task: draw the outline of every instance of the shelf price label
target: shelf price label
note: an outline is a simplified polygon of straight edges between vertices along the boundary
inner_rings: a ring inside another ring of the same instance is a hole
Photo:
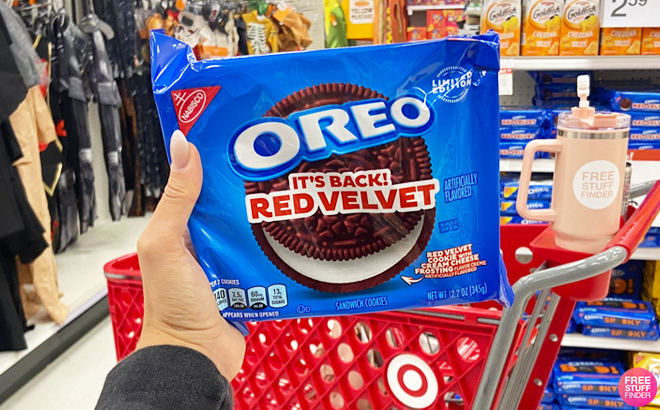
[[[499,87],[499,95],[503,95],[508,96],[513,95],[513,73],[511,60],[503,59],[500,62],[500,69],[498,77]]]
[[[602,27],[620,28],[633,27],[656,27],[660,23],[659,19],[660,13],[660,1],[656,0],[602,0]]]

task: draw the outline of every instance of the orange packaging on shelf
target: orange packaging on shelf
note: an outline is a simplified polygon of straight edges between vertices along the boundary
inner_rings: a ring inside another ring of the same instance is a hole
[[[426,31],[426,35],[428,40],[441,39],[447,37],[447,33],[445,29],[440,29],[429,27]]]
[[[446,27],[446,20],[444,10],[429,10],[426,14],[426,26],[427,30],[432,28],[443,29]]]
[[[484,33],[491,29],[498,33],[500,40],[500,55],[509,57],[520,55],[520,39],[521,4],[520,0],[484,0],[483,7],[485,11],[482,15],[481,32]]]
[[[458,23],[466,18],[465,17],[464,10],[444,10],[445,21],[446,31],[448,36],[454,36],[459,34],[459,28]]]
[[[374,22],[376,15],[374,0],[343,0],[341,3],[344,14],[346,18],[346,35],[348,39],[373,39],[374,33]]]
[[[660,54],[660,28],[644,28],[642,32],[642,37],[641,54],[646,55],[656,55]]]
[[[639,55],[641,51],[642,28],[602,28],[601,35],[600,55]]]
[[[431,10],[426,13],[427,20],[426,25],[426,33],[427,39],[439,39],[443,38],[447,36],[446,29],[446,20],[445,15],[443,10]]]
[[[561,29],[564,0],[523,0],[522,8],[523,22],[523,26],[521,40],[521,47],[522,55],[527,56],[555,56],[559,54],[559,40]]]
[[[407,29],[407,33],[408,41],[417,41],[426,40],[427,38],[427,32],[426,27],[408,27]]]
[[[564,9],[562,24],[560,43],[560,55],[597,55],[598,51],[600,28],[600,22],[599,18],[600,10],[600,4],[599,0],[567,0]]]

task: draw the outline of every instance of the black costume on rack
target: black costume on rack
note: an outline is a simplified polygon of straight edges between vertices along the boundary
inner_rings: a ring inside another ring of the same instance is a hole
[[[44,230],[28,202],[21,180],[13,163],[23,156],[8,119],[27,95],[27,90],[10,50],[11,39],[3,20],[0,16],[0,193],[0,215],[0,290],[0,351],[13,350],[21,350],[27,348],[24,333],[28,329],[20,296],[16,262],[16,255],[23,263],[29,263],[41,254],[48,245],[42,236]]]
[[[91,137],[88,119],[88,92],[85,88],[82,75],[85,71],[86,65],[89,61],[89,44],[86,37],[70,20],[69,16],[65,12],[61,12],[51,23],[55,48],[52,60],[52,82],[59,94],[60,111],[63,115],[66,137],[60,137],[63,147],[63,174],[61,178],[68,179],[65,187],[69,188],[70,176],[65,175],[67,170],[74,170],[77,202],[80,223],[80,232],[85,233],[89,227],[93,226],[97,211],[92,163]],[[60,212],[60,218],[70,214],[68,209],[64,214]],[[70,226],[70,220],[62,224]],[[61,246],[68,245],[63,242]]]
[[[109,202],[112,219],[117,221],[125,212],[124,200],[126,194],[122,160],[122,140],[119,110],[121,99],[116,83],[110,71],[110,62],[106,51],[103,34],[97,30],[92,33],[92,43],[94,52],[92,82],[94,90],[98,103],[105,157],[106,168],[109,181]]]

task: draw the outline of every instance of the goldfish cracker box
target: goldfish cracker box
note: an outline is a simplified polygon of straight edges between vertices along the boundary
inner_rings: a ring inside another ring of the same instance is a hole
[[[483,7],[481,28],[481,32],[484,33],[491,29],[498,33],[500,40],[500,52],[501,56],[518,56],[520,53],[520,42],[521,0],[484,0]]]
[[[522,55],[527,56],[550,56],[559,54],[559,40],[561,29],[564,0],[523,0],[522,6],[523,24],[521,39],[521,47]]]
[[[642,32],[641,53],[643,55],[656,55],[660,54],[660,28],[644,28]]]
[[[560,55],[598,55],[600,25],[599,17],[600,11],[600,4],[599,0],[567,0],[564,9],[561,32],[560,43]]]
[[[602,28],[601,35],[601,40],[600,55],[639,55],[641,51],[641,46],[642,28]]]

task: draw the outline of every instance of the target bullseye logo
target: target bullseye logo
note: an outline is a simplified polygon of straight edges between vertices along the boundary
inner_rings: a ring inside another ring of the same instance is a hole
[[[387,383],[394,396],[404,405],[414,409],[423,409],[428,408],[436,401],[439,391],[438,381],[435,374],[427,363],[418,356],[411,354],[402,354],[392,359],[387,368]]]

